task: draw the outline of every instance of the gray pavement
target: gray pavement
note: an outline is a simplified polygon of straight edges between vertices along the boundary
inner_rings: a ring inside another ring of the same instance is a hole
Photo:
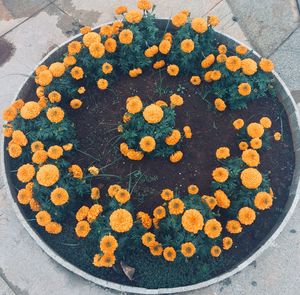
[[[7,105],[15,96],[19,87],[42,57],[66,39],[78,32],[78,28],[83,24],[95,26],[104,22],[113,20],[113,11],[116,6],[122,4],[134,7],[136,0],[55,0],[0,0],[0,109]],[[300,42],[299,15],[295,0],[188,0],[156,0],[158,17],[168,17],[183,9],[189,9],[193,16],[204,16],[208,14],[217,14],[221,20],[220,31],[227,33],[245,43],[250,44],[263,55],[270,56],[275,61],[277,70],[290,88],[298,103],[300,103]],[[91,294],[116,294],[117,292],[104,289],[86,281],[66,270],[47,256],[30,237],[17,219],[10,204],[9,197],[3,188],[3,183],[0,178],[0,295],[23,294],[68,295]],[[205,289],[195,291],[188,294],[207,295],[218,294],[245,295],[251,294],[274,295],[280,294],[294,295],[299,293],[300,283],[298,276],[300,269],[300,204],[283,232],[268,250],[254,263],[230,279]]]

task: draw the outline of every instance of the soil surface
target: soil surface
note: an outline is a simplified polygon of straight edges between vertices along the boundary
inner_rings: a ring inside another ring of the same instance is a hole
[[[238,146],[239,139],[231,123],[236,119],[243,118],[246,123],[257,122],[264,116],[271,118],[273,124],[270,133],[271,149],[261,152],[261,164],[259,168],[261,172],[269,172],[271,184],[275,197],[273,208],[259,214],[254,224],[249,227],[245,227],[242,233],[234,238],[234,247],[222,255],[222,262],[210,276],[226,272],[242,262],[256,250],[270,234],[273,228],[283,217],[294,170],[294,154],[291,133],[286,112],[278,99],[265,98],[256,100],[249,104],[247,110],[218,112],[212,106],[215,97],[206,96],[204,86],[194,86],[189,83],[187,78],[172,78],[151,70],[134,79],[123,76],[113,86],[113,91],[101,92],[95,88],[88,91],[85,96],[83,106],[78,110],[65,110],[76,125],[77,137],[80,143],[80,148],[73,162],[86,168],[93,164],[102,167],[115,163],[101,170],[106,174],[121,176],[121,180],[116,177],[106,178],[95,178],[93,185],[101,187],[102,196],[106,191],[108,186],[113,183],[131,184],[132,194],[137,210],[143,210],[151,213],[154,207],[161,203],[160,193],[163,188],[170,188],[184,194],[189,184],[197,184],[200,189],[200,194],[211,194],[211,173],[219,164],[215,157],[215,150],[223,145],[229,147],[233,156],[241,156]],[[192,139],[183,141],[182,149],[184,156],[183,160],[176,164],[172,164],[166,159],[144,159],[140,161],[130,161],[119,154],[118,147],[121,140],[117,128],[125,111],[126,98],[135,95],[139,95],[145,105],[160,99],[164,100],[169,104],[169,96],[173,93],[180,94],[184,99],[184,105],[176,109],[176,127],[181,130],[186,125],[191,126],[193,134]],[[32,226],[48,244],[60,255],[75,265],[92,274],[108,280],[129,285],[139,285],[138,280],[130,281],[117,268],[105,273],[92,267],[88,251],[74,234],[75,220],[74,216],[70,216],[66,221],[68,231],[54,238],[48,234],[33,221],[34,215],[29,209],[20,206],[21,210]],[[280,131],[283,139],[279,142],[274,141],[272,136],[275,131]],[[195,283],[210,277],[202,277],[195,281],[191,279],[186,279],[185,284]],[[15,180],[12,176],[11,183],[14,197],[16,197]],[[139,179],[133,172],[141,170],[143,177]],[[169,282],[164,282],[158,287],[170,287]],[[7,160],[7,172],[14,169]]]

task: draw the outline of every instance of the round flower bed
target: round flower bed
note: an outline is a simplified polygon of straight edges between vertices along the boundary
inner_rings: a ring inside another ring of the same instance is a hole
[[[122,6],[115,10],[121,19],[93,31],[88,27],[82,28],[80,36],[61,47],[36,68],[32,81],[28,80],[16,101],[3,112],[5,143],[5,165],[11,191],[24,217],[36,221],[29,224],[44,242],[63,258],[62,264],[91,280],[116,289],[143,293],[150,289],[175,288],[167,291],[182,291],[204,285],[232,269],[238,270],[244,260],[258,250],[279,227],[275,227],[295,205],[295,190],[298,177],[294,175],[295,160],[293,139],[300,134],[297,128],[292,135],[290,124],[294,107],[290,99],[282,100],[283,91],[272,72],[273,64],[270,60],[258,57],[245,46],[238,44],[214,31],[219,22],[216,16],[191,19],[188,11],[183,11],[174,16],[170,22],[155,20],[153,5],[148,0],[139,0],[138,9],[128,10]],[[193,285],[179,290],[175,287]],[[291,198],[287,197],[291,186]],[[48,252],[54,253],[44,244]],[[124,289],[121,285],[132,286]]]

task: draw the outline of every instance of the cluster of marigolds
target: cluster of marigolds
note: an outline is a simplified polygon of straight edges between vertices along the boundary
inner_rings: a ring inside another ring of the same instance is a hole
[[[24,205],[29,205],[32,210],[36,212],[36,220],[49,234],[59,234],[62,230],[61,224],[55,221],[49,212],[40,206],[33,193],[35,183],[50,189],[49,202],[56,206],[62,206],[69,202],[70,196],[66,188],[57,186],[57,182],[63,174],[68,174],[77,179],[84,179],[84,172],[77,164],[61,170],[54,162],[63,157],[65,153],[72,150],[73,144],[68,142],[61,146],[55,143],[41,142],[38,138],[30,142],[25,130],[20,129],[19,121],[33,121],[43,116],[54,126],[65,119],[65,113],[60,104],[63,98],[61,93],[55,90],[45,94],[45,87],[64,75],[69,75],[79,83],[88,75],[81,66],[76,65],[76,56],[83,48],[87,48],[90,55],[96,59],[117,52],[119,46],[130,46],[135,37],[131,29],[123,29],[123,21],[116,21],[111,25],[102,26],[99,32],[92,32],[88,26],[81,29],[83,36],[82,41],[72,41],[68,46],[68,53],[61,62],[54,62],[50,66],[42,65],[35,70],[36,93],[38,101],[25,102],[21,99],[16,100],[11,106],[4,110],[3,119],[8,122],[4,127],[4,136],[10,139],[7,148],[10,157],[22,161],[16,173],[18,181],[25,186],[18,190],[17,200]],[[161,194],[164,203],[153,210],[152,216],[144,212],[138,212],[135,220],[133,213],[121,207],[131,199],[130,192],[116,184],[109,187],[107,194],[121,205],[108,216],[111,233],[103,236],[99,242],[100,253],[94,256],[94,265],[98,267],[112,267],[116,260],[115,253],[118,248],[118,240],[114,233],[121,234],[129,233],[136,219],[148,231],[141,236],[141,243],[155,256],[163,256],[166,261],[174,261],[179,254],[189,258],[197,253],[197,245],[190,241],[184,241],[179,249],[161,243],[150,229],[154,228],[158,230],[161,222],[170,215],[180,219],[183,231],[196,235],[203,231],[208,238],[215,239],[226,232],[221,244],[216,244],[211,247],[211,256],[218,257],[223,250],[229,250],[233,243],[231,235],[240,234],[243,225],[247,226],[253,223],[256,217],[256,210],[267,210],[273,205],[273,191],[258,191],[253,201],[253,206],[240,208],[235,219],[229,220],[223,227],[216,218],[205,220],[199,209],[187,209],[184,201],[170,189],[164,189]],[[263,146],[262,137],[266,129],[270,128],[273,122],[265,116],[257,123],[251,123],[246,126],[241,118],[232,122],[235,129],[245,128],[250,140],[240,142],[239,147],[242,152],[241,159],[248,166],[240,174],[240,184],[250,190],[258,190],[264,178],[257,168],[260,163],[259,149]],[[203,77],[196,75],[190,77],[190,82],[195,86],[200,85],[202,78],[208,83],[222,79],[222,71],[208,69],[215,63],[224,64],[225,68],[234,73],[238,71],[250,76],[257,72],[258,67],[265,72],[271,72],[274,66],[270,60],[262,58],[258,64],[251,58],[240,58],[249,51],[242,45],[235,47],[239,56],[227,56],[227,47],[221,44],[218,48],[219,55],[210,54],[198,63],[207,70]],[[136,116],[141,116],[146,124],[151,125],[159,124],[163,120],[167,109],[172,109],[183,104],[183,97],[174,93],[170,98],[170,105],[161,100],[145,107],[138,96],[129,97],[126,102],[127,113],[123,117],[124,124],[119,126],[118,130],[121,134],[128,124]],[[161,142],[157,142],[153,134],[148,134],[139,139],[136,151],[125,142],[120,145],[120,152],[131,160],[142,160],[145,154],[150,154],[161,144],[176,146],[183,136],[179,130],[173,129]],[[78,222],[75,231],[79,238],[87,237],[91,229],[91,225],[106,210],[97,202],[90,207],[82,206],[75,215]],[[191,184],[188,188],[188,196],[198,198],[212,210],[216,207],[227,209],[231,204],[230,192],[216,190],[212,196],[206,195],[200,196],[198,187]],[[174,45],[171,33],[166,33],[160,43],[145,50],[144,55],[148,58],[168,55]],[[199,34],[205,33],[209,26],[216,26],[219,22],[217,17],[212,16],[207,19],[199,18],[191,19],[190,29]],[[143,13],[139,10],[127,10],[126,6],[116,8],[116,13],[123,16],[129,24],[139,24],[143,18]],[[181,70],[177,64],[166,65],[165,59],[161,58],[152,63],[155,70],[165,68],[169,76],[177,76]],[[224,167],[217,167],[211,174],[215,182],[224,183],[230,180],[230,171]],[[172,24],[178,28],[188,23],[190,13],[183,11],[172,18]],[[179,45],[183,53],[190,54],[196,49],[192,39],[183,39]],[[239,95],[246,96],[251,93],[251,86],[248,82],[237,85]],[[221,147],[215,152],[218,159],[230,158],[230,150],[226,147]],[[146,12],[152,9],[152,4],[147,0],[138,0],[138,8]],[[105,61],[102,66],[103,76],[109,76],[113,71],[113,65]],[[182,159],[183,151],[177,150],[168,157],[174,164]],[[97,82],[98,88],[103,91],[109,87],[109,80],[102,77]],[[216,98],[214,102],[217,110],[224,111],[227,103],[221,98]],[[80,108],[83,102],[78,98],[72,98],[69,105],[74,109]],[[91,190],[91,198],[97,201],[100,197],[100,190],[94,186]],[[142,68],[132,68],[128,74],[134,78],[143,73]],[[29,147],[30,161],[24,162],[22,157],[23,149]],[[185,138],[192,138],[192,132],[190,126],[185,126],[183,131]],[[79,85],[77,91],[79,97],[87,91],[83,85]],[[99,168],[91,167],[88,172],[96,176],[99,172]],[[281,134],[277,132],[273,135],[275,140],[280,140]]]

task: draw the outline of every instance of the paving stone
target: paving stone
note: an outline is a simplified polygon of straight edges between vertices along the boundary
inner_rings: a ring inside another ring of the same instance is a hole
[[[276,66],[276,69],[283,79],[291,91],[300,90],[300,70],[299,72],[300,66],[300,27],[298,27],[296,31],[285,41],[271,57],[274,62]]]
[[[7,284],[1,277],[1,274],[0,277],[0,295],[15,295],[15,294]]]
[[[234,14],[237,18],[240,25],[254,47],[259,53],[265,56],[270,56],[290,34],[295,30],[299,23],[299,13],[296,2],[295,0],[248,0],[228,0]]]
[[[49,4],[50,0],[26,0],[18,1],[4,0],[0,0],[0,36],[6,33],[10,30],[24,21],[38,11],[44,7]]]

